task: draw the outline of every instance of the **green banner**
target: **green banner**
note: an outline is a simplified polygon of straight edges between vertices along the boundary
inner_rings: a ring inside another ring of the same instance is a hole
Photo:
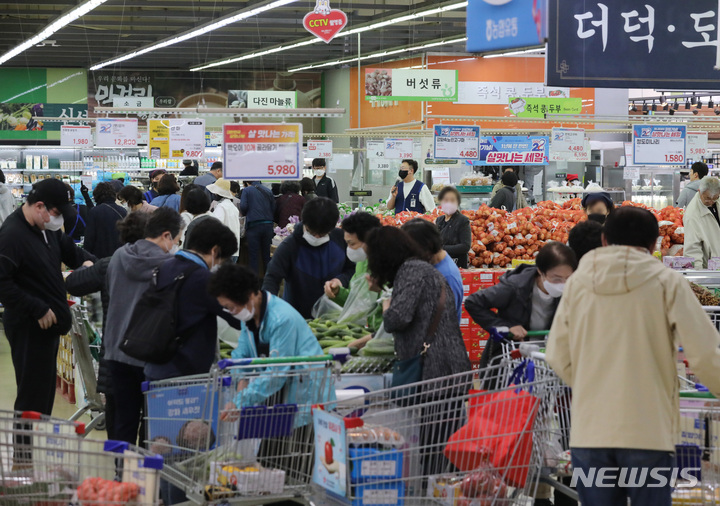
[[[582,98],[529,97],[525,98],[519,97],[509,97],[509,109],[515,116],[529,118],[544,118],[546,114],[581,114],[582,110]]]

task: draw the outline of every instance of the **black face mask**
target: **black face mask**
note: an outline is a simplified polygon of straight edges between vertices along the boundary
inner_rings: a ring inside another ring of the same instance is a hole
[[[152,183],[152,187],[153,189],[157,189],[158,183],[157,181],[153,182]]]
[[[593,213],[588,215],[588,220],[597,222],[601,224],[604,224],[606,219],[606,215],[598,213]]]
[[[409,172],[408,170],[400,170],[398,173],[399,177],[404,180],[407,176],[408,176]]]

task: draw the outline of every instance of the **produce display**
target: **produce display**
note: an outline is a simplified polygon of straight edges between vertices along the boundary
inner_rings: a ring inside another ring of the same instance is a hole
[[[326,352],[332,348],[348,347],[348,344],[367,335],[369,331],[360,325],[352,324],[340,324],[325,317],[320,317],[314,320],[308,320],[308,324],[313,332],[324,352]]]
[[[220,358],[223,359],[229,359],[231,358],[231,354],[234,348],[229,344],[222,340],[219,340],[219,350]]]
[[[140,486],[134,483],[125,483],[108,480],[97,477],[92,477],[84,480],[78,488],[77,493],[78,498],[82,506],[101,506],[109,503],[118,504],[125,504],[135,500],[140,492]]]
[[[699,302],[704,306],[720,306],[720,298],[711,291],[706,288],[701,286],[694,283],[690,283],[692,289]]]

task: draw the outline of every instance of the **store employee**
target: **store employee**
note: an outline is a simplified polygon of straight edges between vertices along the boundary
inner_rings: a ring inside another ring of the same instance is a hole
[[[434,199],[428,187],[423,183],[415,178],[418,168],[418,163],[414,160],[403,160],[398,174],[401,181],[392,187],[391,194],[387,201],[387,209],[394,209],[396,214],[406,211],[413,211],[421,213],[430,212],[436,208]]]

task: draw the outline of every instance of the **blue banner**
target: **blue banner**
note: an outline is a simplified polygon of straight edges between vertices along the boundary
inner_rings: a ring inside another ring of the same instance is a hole
[[[480,160],[473,161],[473,165],[546,165],[549,161],[549,137],[545,136],[494,136],[490,137],[481,137],[480,142]]]
[[[682,89],[720,90],[720,47],[717,27],[720,22],[718,0],[604,0],[598,1],[550,0],[547,63],[547,84],[551,86],[580,87]]]
[[[472,52],[485,52],[542,45],[546,39],[547,17],[547,0],[469,0],[467,11],[467,51]]]

